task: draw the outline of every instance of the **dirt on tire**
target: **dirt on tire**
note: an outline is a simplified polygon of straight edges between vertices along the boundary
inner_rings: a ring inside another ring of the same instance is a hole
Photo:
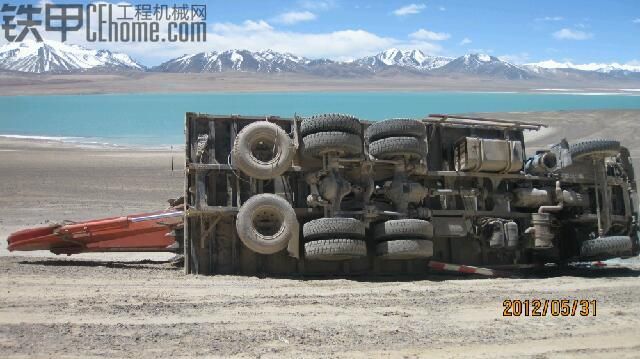
[[[340,238],[336,238],[334,239],[326,239],[316,240],[305,243],[305,259],[310,260],[337,261],[350,259],[367,256],[366,242],[363,240]]]
[[[324,238],[337,238],[335,237],[346,238],[361,239],[365,237],[365,227],[363,222],[353,218],[321,218],[304,223],[303,227],[303,236],[306,240],[310,240]]]
[[[393,158],[406,156],[416,158],[421,158],[426,156],[427,148],[425,141],[414,137],[390,137],[382,139],[369,143],[369,153],[373,156],[382,159],[393,159]]]
[[[396,119],[391,119],[374,123],[366,129],[365,136],[370,142],[389,137],[400,137],[398,136],[406,137],[408,136],[423,139],[426,135],[426,128],[425,124],[418,120],[412,119],[405,119],[400,118]]]
[[[333,152],[339,154],[339,156],[348,156],[361,154],[362,150],[362,140],[358,135],[342,132],[321,132],[309,135],[308,135],[303,138],[302,153],[308,157],[321,157],[323,153]]]

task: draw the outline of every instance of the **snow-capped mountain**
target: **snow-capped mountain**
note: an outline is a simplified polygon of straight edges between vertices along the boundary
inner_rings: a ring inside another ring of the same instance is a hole
[[[312,62],[305,58],[286,53],[280,53],[270,50],[256,52],[252,52],[247,50],[228,50],[223,52],[206,52],[190,55],[186,55],[166,62],[154,68],[153,71],[170,72],[193,72],[197,73],[208,72],[224,72],[229,71],[270,73],[279,72],[292,72],[298,70],[299,66]]]
[[[35,42],[31,40],[19,43],[8,43],[0,48],[0,70],[36,73],[57,72],[78,72],[94,70],[103,71],[144,70],[144,66],[138,63],[124,53],[116,53],[106,50],[94,50],[75,45],[68,44],[55,41]]]
[[[528,79],[536,77],[525,69],[518,66],[502,60],[496,57],[483,54],[468,54],[457,58],[438,68],[436,72],[443,74],[448,74],[455,73],[497,77],[509,79]]]
[[[354,64],[364,67],[374,72],[384,69],[391,66],[396,66],[404,68],[413,69],[420,71],[429,71],[443,66],[453,60],[452,58],[426,55],[420,50],[406,50],[404,51],[393,48],[375,55],[362,58],[353,61]]]
[[[571,62],[557,62],[553,60],[540,61],[542,62],[524,64],[527,68],[535,72],[541,72],[542,69],[573,69],[583,71],[587,71],[605,73],[609,73],[617,71],[640,72],[640,65],[620,64],[616,62],[608,64],[602,63],[575,64]]]
[[[516,65],[485,54],[469,54],[455,58],[428,55],[419,50],[401,50],[392,48],[372,56],[363,57],[350,61],[336,61],[328,59],[312,59],[271,50],[258,51],[240,50],[215,51],[192,54],[169,60],[151,69],[155,72],[192,73],[242,72],[253,73],[293,73],[323,77],[354,78],[401,75],[418,76],[422,75],[455,77],[459,78],[465,76],[515,80],[542,79],[549,81],[577,81],[640,80],[640,64],[577,64],[550,60],[522,65]],[[127,55],[106,50],[92,50],[76,45],[52,41],[12,43],[0,47],[0,71],[12,71],[36,73],[144,71],[148,70]]]
[[[452,60],[451,58],[425,55],[421,50],[411,50],[403,51],[395,49],[390,49],[376,55],[357,59],[352,61],[341,62],[324,59],[309,59],[286,53],[281,53],[269,50],[254,52],[246,50],[229,50],[222,52],[206,52],[190,55],[186,55],[166,62],[154,68],[153,71],[172,72],[222,72],[231,71],[272,73],[277,72],[299,72],[324,75],[329,71],[335,71],[340,74],[349,73],[361,74],[372,73],[391,67],[414,70],[424,72],[440,67]]]

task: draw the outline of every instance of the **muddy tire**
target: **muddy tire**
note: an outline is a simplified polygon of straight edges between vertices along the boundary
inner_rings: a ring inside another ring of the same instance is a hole
[[[364,240],[346,239],[325,239],[305,243],[305,258],[308,260],[335,261],[348,260],[366,256],[367,254],[366,244]]]
[[[253,251],[260,254],[273,254],[285,249],[293,236],[298,233],[299,227],[295,212],[291,205],[282,197],[272,194],[259,194],[251,197],[242,205],[237,215],[236,224],[236,229],[239,237],[244,245]]]
[[[391,260],[403,260],[416,259],[431,258],[433,255],[433,242],[429,240],[419,239],[408,239],[404,240],[397,240],[381,242],[376,247],[376,253],[378,257]]]
[[[232,162],[234,166],[248,176],[258,179],[270,179],[275,178],[281,175],[290,168],[295,152],[292,140],[284,130],[278,125],[264,121],[252,123],[243,128],[237,135],[231,153]]]
[[[402,239],[432,239],[434,234],[433,226],[429,221],[417,219],[401,219],[399,220],[390,220],[376,225],[373,230],[373,236],[375,240],[380,241]]]
[[[629,236],[610,236],[608,237],[601,237],[585,241],[581,244],[580,254],[582,258],[607,257],[631,255],[633,242]]]
[[[400,157],[421,158],[426,157],[427,146],[424,140],[413,137],[389,137],[369,143],[369,153],[373,156],[380,159],[392,159]]]
[[[392,137],[407,136],[422,139],[426,137],[426,126],[420,121],[412,119],[390,119],[374,123],[365,130],[365,138],[370,142],[385,138]]]
[[[309,157],[321,158],[324,153],[333,153],[341,157],[347,156],[345,157],[360,155],[362,152],[362,141],[359,135],[342,132],[321,132],[308,135],[303,138],[303,155]]]
[[[340,114],[322,114],[303,119],[300,126],[300,134],[302,137],[309,135],[322,132],[343,132],[358,135],[362,134],[362,127],[358,119],[352,116]]]
[[[365,227],[363,222],[353,218],[321,218],[307,222],[303,226],[303,236],[305,240],[312,240],[332,238],[338,238],[361,239],[365,237]]]
[[[620,141],[596,139],[598,140],[590,140],[570,145],[569,151],[573,160],[577,160],[587,158],[601,158],[615,156],[621,151]]]

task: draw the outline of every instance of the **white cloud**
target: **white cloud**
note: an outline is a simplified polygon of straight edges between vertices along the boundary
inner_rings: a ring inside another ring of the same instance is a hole
[[[565,28],[560,30],[553,33],[552,36],[557,39],[562,40],[586,40],[592,38],[593,34],[582,31]]]
[[[365,56],[396,46],[401,46],[403,42],[393,38],[380,36],[363,30],[355,29],[350,29],[324,33],[305,33],[277,30],[264,21],[246,21],[242,24],[222,23],[212,25],[213,33],[208,34],[207,38],[209,43],[217,50],[238,49],[246,49],[254,51],[264,49],[271,49],[275,51],[291,53],[312,58],[328,58],[343,60]]]
[[[408,15],[417,14],[419,13],[426,8],[426,5],[422,4],[410,4],[405,6],[404,6],[397,9],[393,11],[393,14],[397,16],[404,16]]]
[[[443,50],[441,46],[421,39],[407,37],[402,39],[381,35],[357,28],[348,28],[330,32],[300,32],[281,29],[264,20],[247,20],[240,23],[214,23],[207,26],[206,42],[87,42],[85,30],[68,33],[68,43],[76,44],[95,49],[104,49],[125,53],[149,67],[182,55],[210,51],[222,51],[232,49],[246,49],[252,51],[268,49],[281,52],[287,52],[311,58],[328,58],[336,60],[348,60],[375,54],[393,47],[401,49],[419,49],[432,54],[440,54]],[[45,39],[60,41],[59,32],[44,32],[43,26],[37,29]],[[167,25],[164,21],[160,23],[159,38],[167,38]],[[95,30],[98,23],[97,18],[91,17],[91,26]],[[114,11],[113,17],[123,17],[123,13]],[[114,10],[119,9],[114,5]]]
[[[440,6],[437,8],[441,11],[446,11],[446,8],[444,6]]]
[[[463,46],[472,43],[472,40],[466,37],[464,39],[459,42],[459,45]]]
[[[262,21],[246,21],[241,24],[226,23],[212,25],[213,32],[207,35],[208,43],[215,46],[215,50],[238,49],[258,50],[267,49],[282,52],[287,52],[311,58],[328,58],[336,60],[349,60],[375,54],[390,48],[407,49],[418,49],[431,54],[440,54],[443,50],[441,46],[418,38],[400,39],[382,36],[360,29],[348,29],[324,33],[307,33],[279,30]]]
[[[443,50],[441,46],[424,40],[411,38],[401,39],[383,36],[360,29],[344,29],[340,31],[312,33],[280,30],[264,20],[247,20],[241,23],[214,23],[207,27],[207,42],[146,42],[142,43],[136,42],[125,43],[121,42],[86,42],[84,31],[75,32],[69,36],[68,43],[77,44],[91,48],[123,52],[146,65],[151,66],[183,55],[209,51],[222,51],[232,49],[243,49],[254,51],[269,49],[280,52],[285,52],[310,58],[327,58],[343,61],[376,54],[390,48],[407,49],[418,49],[430,54],[440,54]],[[57,33],[48,33],[51,40],[60,40]]]
[[[273,21],[280,23],[289,25],[294,24],[301,22],[310,21],[314,20],[318,17],[315,14],[309,11],[293,11],[289,12],[286,12],[279,15]]]
[[[417,49],[422,50],[425,54],[434,55],[442,53],[443,49],[441,45],[423,41],[411,41],[409,42],[399,42],[395,47],[402,50],[412,50]]]
[[[269,31],[273,30],[273,27],[263,20],[254,21],[252,20],[246,20],[240,25],[232,23],[215,23],[211,25],[212,31],[222,33],[237,32],[256,32]]]
[[[494,52],[494,50],[493,49],[489,49],[478,48],[474,49],[470,49],[469,52],[469,53],[486,54],[490,54]]]
[[[441,41],[449,39],[451,35],[447,33],[442,33],[434,32],[424,29],[420,29],[415,32],[409,34],[409,37],[416,40],[435,41]]]
[[[116,52],[121,52],[131,56],[135,60],[137,60],[145,65],[152,65],[170,58],[177,57],[187,53],[194,53],[204,51],[200,49],[207,44],[204,42],[158,42],[132,41],[128,42],[102,41],[96,40],[92,42],[87,41],[87,30],[84,26],[88,23],[90,24],[90,32],[94,33],[98,31],[99,17],[98,11],[94,12],[90,12],[89,18],[85,18],[85,24],[80,31],[68,32],[66,43],[80,45],[92,49],[104,49]],[[113,2],[98,1],[91,3],[97,5],[113,5],[111,19],[132,17],[135,5],[127,2]],[[44,40],[61,41],[61,32],[45,31],[44,25],[35,26]],[[164,18],[159,21],[159,30],[157,34],[159,39],[165,39],[169,38],[168,34],[169,24],[170,21]],[[102,24],[103,37],[108,36],[103,33],[108,25]],[[48,0],[42,0],[41,4],[54,2]],[[199,19],[192,19],[196,21]],[[122,20],[119,22],[126,22]]]
[[[637,18],[633,20],[631,21],[636,24],[640,24],[640,18]]]
[[[521,64],[525,63],[529,61],[529,55],[526,51],[521,53],[513,54],[502,55],[497,57],[501,60],[509,62],[515,64]]]
[[[334,7],[335,7],[335,2],[332,0],[319,1],[311,0],[301,0],[299,1],[298,2],[299,6],[305,9],[307,9],[317,11],[325,11]]]
[[[564,20],[564,17],[560,16],[546,16],[544,17],[534,19],[537,21],[560,21]]]

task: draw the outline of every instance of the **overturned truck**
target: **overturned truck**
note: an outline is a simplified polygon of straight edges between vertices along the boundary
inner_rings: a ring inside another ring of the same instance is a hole
[[[429,260],[470,265],[511,266],[593,260],[638,254],[638,206],[634,173],[628,150],[613,140],[594,140],[571,144],[564,141],[538,152],[526,154],[524,132],[540,130],[542,124],[446,115],[431,115],[423,119],[393,119],[369,123],[347,115],[327,114],[304,118],[221,116],[190,113],[186,115],[186,165],[184,243],[186,273],[297,274],[418,274],[425,271]]]

